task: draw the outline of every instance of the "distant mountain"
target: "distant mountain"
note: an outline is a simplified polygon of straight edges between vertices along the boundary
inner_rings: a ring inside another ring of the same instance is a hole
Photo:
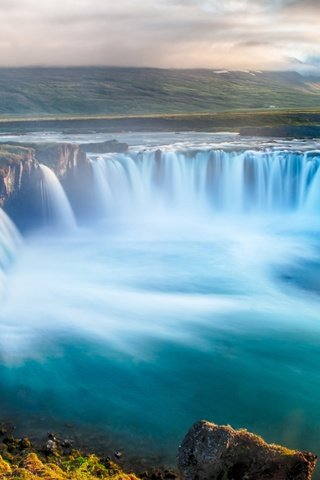
[[[0,115],[4,117],[15,116],[55,116],[72,115],[76,116],[152,114],[212,112],[240,109],[285,109],[320,108],[320,77],[307,77],[294,72],[263,72],[247,71],[231,72],[224,70],[175,70],[136,68],[98,67],[81,67],[77,68],[34,68],[0,69]]]

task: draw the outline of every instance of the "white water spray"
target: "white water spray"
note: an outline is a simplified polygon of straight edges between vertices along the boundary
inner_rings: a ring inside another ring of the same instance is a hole
[[[6,277],[6,273],[8,269],[14,260],[16,253],[18,247],[22,241],[19,233],[15,226],[6,213],[0,208],[0,291],[2,294],[2,287],[5,282]]]
[[[65,192],[55,173],[48,167],[42,164],[41,163],[40,167],[43,178],[42,187],[43,204],[44,206],[46,220],[49,224],[53,223],[57,227],[65,229],[72,230],[76,228],[76,220],[70,204]]]
[[[154,212],[159,207],[170,211],[183,212],[213,211],[226,213],[265,212],[275,213],[295,211],[320,213],[320,151],[300,152],[267,150],[259,151],[248,150],[243,152],[205,149],[196,151],[151,151],[131,152],[127,154],[109,154],[97,157],[91,157],[98,199],[104,211],[129,214],[133,212],[141,213],[150,209]]]

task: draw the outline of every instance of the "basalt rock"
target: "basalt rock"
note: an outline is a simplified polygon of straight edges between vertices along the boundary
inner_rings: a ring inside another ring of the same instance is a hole
[[[43,163],[54,170],[57,176],[61,179],[68,174],[69,171],[72,171],[82,166],[89,167],[89,161],[87,158],[87,153],[98,154],[110,153],[114,152],[118,153],[122,153],[128,150],[128,145],[125,143],[119,142],[115,140],[110,140],[104,142],[80,144],[68,143],[30,143],[25,146],[32,149],[33,149],[36,157],[39,163]]]
[[[58,143],[30,144],[35,150],[35,155],[38,161],[48,166],[56,173],[64,188],[78,220],[90,218],[95,215],[96,203],[96,194],[94,187],[93,172],[88,154],[92,154],[96,155],[110,153],[122,153],[128,150],[128,144],[112,140],[103,142],[81,144],[67,143]]]
[[[179,449],[178,458],[178,467],[183,480],[311,480],[316,463],[316,457],[313,453],[295,451],[279,446],[267,444],[261,437],[250,433],[245,430],[235,430],[229,426],[220,426],[201,420],[192,426]]]
[[[41,175],[38,163],[35,157],[35,152],[33,148],[16,145],[1,145],[0,150],[0,207],[4,208],[8,214],[12,217],[19,228],[23,229],[33,222],[36,224],[38,219],[42,218],[43,214],[41,202]]]
[[[24,183],[28,182],[36,167],[35,157],[35,153],[33,149],[19,146],[5,145],[0,145],[0,207],[3,207],[10,198],[22,190]]]
[[[123,142],[119,142],[116,140],[107,140],[109,141],[102,142],[82,144],[80,146],[80,151],[82,151],[95,154],[112,153],[112,152],[119,153],[123,153],[127,151],[128,149],[128,144],[127,144]]]
[[[129,145],[113,140],[104,142],[84,144],[62,143],[27,143],[23,145],[13,142],[0,146],[0,207],[4,208],[21,231],[43,225],[45,215],[45,207],[42,196],[42,176],[39,164],[43,163],[55,172],[62,184],[78,219],[95,217],[95,209],[97,208],[96,195],[94,187],[93,173],[88,153],[101,154],[115,152],[119,153],[127,151]]]

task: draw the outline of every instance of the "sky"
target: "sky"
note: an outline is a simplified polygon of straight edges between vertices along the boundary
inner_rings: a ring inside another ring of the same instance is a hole
[[[147,66],[177,68],[195,68],[269,70],[282,70],[286,69],[313,72],[320,72],[320,0],[22,0],[0,0],[0,66],[52,65],[98,65]]]

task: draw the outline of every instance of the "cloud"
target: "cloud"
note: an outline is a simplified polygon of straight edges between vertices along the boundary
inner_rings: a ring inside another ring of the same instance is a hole
[[[283,0],[281,4],[285,7],[298,7],[304,10],[304,9],[311,8],[318,10],[320,8],[319,1],[317,0],[302,0],[304,1],[298,0]]]
[[[314,66],[320,67],[320,55],[311,55],[306,57],[305,63],[307,63]]]
[[[299,1],[295,0],[224,0],[143,0],[49,0],[0,0],[1,27],[0,32],[0,65],[26,65],[30,64],[57,65],[80,65],[101,64],[172,67],[245,68],[269,69],[288,68],[293,64],[288,59],[293,57],[302,58],[312,57],[319,47],[320,39],[318,24],[319,2],[314,0]]]
[[[303,58],[298,58],[294,57],[288,59],[291,64],[292,64],[293,68],[298,68],[299,71],[306,74],[311,74],[320,75],[320,57],[319,53],[314,55],[307,55],[307,56]]]

